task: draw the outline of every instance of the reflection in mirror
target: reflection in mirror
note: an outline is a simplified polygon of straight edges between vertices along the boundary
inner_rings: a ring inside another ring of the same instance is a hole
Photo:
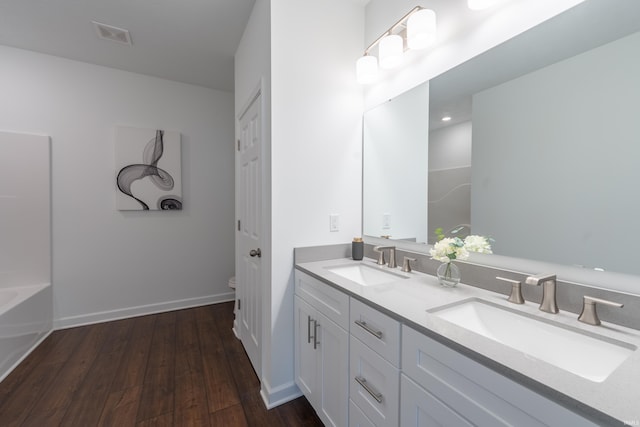
[[[365,142],[363,150],[363,234],[371,236],[389,236],[395,239],[422,242],[426,241],[427,229],[427,174],[428,104],[429,94],[428,83],[424,83],[412,90],[366,112],[363,121],[363,133]]]
[[[632,242],[640,235],[640,223],[635,217],[640,208],[636,187],[640,179],[640,102],[640,54],[640,2],[616,0],[587,0],[570,10],[430,81],[429,192],[427,238],[437,226],[446,230],[494,237],[494,252],[503,255],[636,274],[640,272]],[[363,227],[366,235],[390,234],[394,237],[423,236],[423,228],[396,233],[393,220],[389,234],[370,227],[365,190]],[[471,202],[468,212],[458,212],[451,206],[459,204],[444,197],[452,195],[463,201],[466,190]],[[402,215],[401,210],[389,205],[385,208],[396,216]],[[453,116],[447,127],[440,120],[445,114]],[[371,135],[365,133],[365,153]],[[402,132],[407,133],[407,122],[402,122]],[[455,181],[447,182],[444,177],[455,176]],[[364,189],[370,186],[365,174]],[[438,213],[437,203],[445,207]],[[403,182],[404,189],[414,185]],[[385,181],[380,173],[375,179]]]

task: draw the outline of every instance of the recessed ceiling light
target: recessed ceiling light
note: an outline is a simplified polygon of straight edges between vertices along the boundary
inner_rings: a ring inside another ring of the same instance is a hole
[[[444,122],[450,121],[452,118],[449,116],[445,116],[440,119]]]
[[[103,39],[113,41],[131,46],[132,44],[131,38],[128,30],[112,26],[94,21],[90,21],[93,23],[97,33],[100,38]]]

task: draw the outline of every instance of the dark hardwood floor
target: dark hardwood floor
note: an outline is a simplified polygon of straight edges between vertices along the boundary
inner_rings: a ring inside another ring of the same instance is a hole
[[[0,426],[71,426],[76,427],[111,426],[323,426],[306,399],[301,398],[267,411],[259,394],[259,382],[242,346],[231,330],[233,319],[233,302],[214,305],[55,331],[0,384]]]

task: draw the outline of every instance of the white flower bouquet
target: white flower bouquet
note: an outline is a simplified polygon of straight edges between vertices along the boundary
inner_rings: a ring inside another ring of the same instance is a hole
[[[459,270],[457,266],[453,265],[452,260],[464,260],[468,258],[470,252],[475,252],[488,254],[492,253],[490,239],[484,236],[474,235],[467,236],[464,240],[458,237],[445,237],[441,228],[437,228],[436,233],[438,240],[430,251],[431,259],[437,260],[443,262],[436,272],[440,282],[444,286],[453,287],[459,282],[460,278]]]

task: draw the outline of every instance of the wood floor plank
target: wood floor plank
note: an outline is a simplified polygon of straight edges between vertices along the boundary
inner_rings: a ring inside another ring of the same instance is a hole
[[[101,345],[97,356],[82,383],[75,393],[62,420],[62,425],[81,426],[92,426],[97,424],[104,407],[105,402],[109,393],[114,376],[119,366],[133,324],[133,320],[125,319],[109,323],[107,333]]]
[[[249,425],[246,419],[243,408],[241,404],[236,404],[210,414],[210,427],[248,427]]]
[[[260,383],[256,374],[240,341],[236,339],[228,325],[232,325],[232,308],[230,310],[225,306],[221,307],[215,307],[214,311],[214,316],[218,325],[227,325],[227,328],[219,328],[219,333],[224,345],[225,352],[238,393],[241,399],[244,394],[259,391],[260,387]],[[229,307],[233,307],[230,303]]]
[[[31,371],[19,388],[5,398],[0,406],[0,417],[3,427],[17,427],[23,424],[24,420],[31,414],[34,407],[39,398],[45,391],[55,389],[54,382],[56,378],[56,374],[62,367],[65,363],[60,363],[57,365],[44,365],[37,367]]]
[[[0,388],[0,410],[7,399],[26,379],[33,369],[42,364],[47,360],[47,356],[53,353],[56,347],[62,340],[65,335],[65,330],[54,332],[46,339],[23,360],[19,366],[4,379]]]
[[[56,366],[56,373],[59,368],[70,356],[69,348],[74,348],[78,346],[87,330],[65,329],[67,330],[55,331],[22,362],[0,385],[0,416],[4,413],[6,405],[13,401],[17,400],[31,401],[33,398],[16,396],[19,387],[22,393],[31,397],[32,393],[22,385],[26,382],[30,383],[37,377],[37,384],[41,384],[43,380],[43,376],[52,375],[47,366]],[[39,373],[34,375],[34,370],[39,371]],[[33,387],[38,387],[35,383]],[[24,407],[27,411],[29,407]]]
[[[285,424],[278,411],[274,410],[267,410],[265,407],[259,392],[257,390],[252,392],[248,392],[241,396],[242,405],[244,410],[248,425],[254,427],[261,427],[284,426]]]
[[[141,421],[137,423],[137,427],[175,427],[173,423],[173,413],[169,412],[147,420]]]
[[[202,375],[203,368],[202,361],[202,357],[195,314],[193,310],[181,310],[176,312],[176,368],[175,375],[178,376],[194,374]]]
[[[108,327],[107,322],[87,327],[79,328],[74,332],[85,335],[77,348],[71,350],[71,355],[59,371],[50,387],[44,391],[24,423],[25,426],[33,425],[38,426],[60,423],[76,391],[81,384],[96,358],[101,344]]]
[[[176,313],[177,318],[176,335],[176,363],[174,425],[199,427],[209,423],[209,412],[207,404],[205,382],[203,376],[203,363],[194,310],[181,310]]]
[[[158,316],[150,315],[133,318],[133,324],[132,331],[123,356],[120,367],[116,373],[113,381],[111,390],[115,392],[143,385],[144,381],[154,328]]]
[[[194,310],[196,316],[198,333],[202,356],[204,375],[209,411],[214,412],[227,407],[239,404],[240,400],[236,386],[231,371],[231,367],[227,358],[219,330],[221,326],[216,324],[214,314],[210,306],[206,306]],[[228,322],[227,324],[221,327],[228,327]]]
[[[153,334],[144,382],[142,395],[137,418],[139,422],[152,419],[173,411],[174,407],[175,365],[175,352],[176,312],[158,314]]]
[[[303,396],[292,401],[285,405],[282,405],[274,409],[279,413],[284,423],[283,425],[294,427],[323,427],[323,424],[309,403]]]
[[[96,426],[103,427],[115,426],[118,427],[130,427],[136,425],[137,414],[139,406],[142,389],[142,385],[122,390],[112,391],[107,397],[102,413]]]
[[[189,426],[198,427],[209,424],[209,412],[207,404],[205,385],[202,376],[198,374],[187,374],[176,377],[175,396],[174,425],[179,426]]]
[[[67,426],[75,427],[108,426],[122,427],[139,426],[219,426],[223,427],[266,426],[321,426],[320,422],[310,405],[302,398],[267,411],[260,395],[260,384],[241,344],[231,330],[233,319],[233,306],[232,302],[57,331],[50,335],[0,386],[0,427],[44,426],[48,427]]]

